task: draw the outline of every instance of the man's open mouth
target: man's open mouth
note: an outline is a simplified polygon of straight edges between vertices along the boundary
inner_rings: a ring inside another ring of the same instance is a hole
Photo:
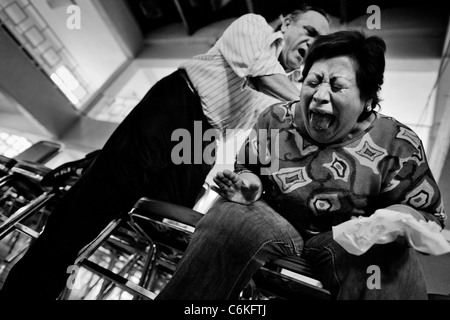
[[[301,47],[298,51],[301,57],[304,59],[306,55],[306,50],[302,48]]]

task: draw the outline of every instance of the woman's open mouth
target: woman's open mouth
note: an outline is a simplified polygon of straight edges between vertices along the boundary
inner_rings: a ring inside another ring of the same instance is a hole
[[[323,131],[327,130],[332,126],[334,122],[336,117],[332,114],[324,113],[316,111],[310,111],[310,124],[313,129],[317,131]]]

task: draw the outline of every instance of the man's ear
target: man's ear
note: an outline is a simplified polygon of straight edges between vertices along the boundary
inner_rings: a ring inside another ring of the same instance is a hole
[[[281,32],[284,33],[285,33],[288,28],[292,22],[292,19],[290,15],[286,16],[287,17],[280,16],[281,23]]]

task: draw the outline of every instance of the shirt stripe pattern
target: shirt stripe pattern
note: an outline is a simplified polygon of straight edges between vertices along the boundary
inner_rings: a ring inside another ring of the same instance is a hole
[[[275,32],[262,16],[251,14],[246,14],[236,20],[227,28],[222,36],[207,53],[196,56],[179,66],[185,69],[201,99],[204,112],[211,125],[222,132],[228,129],[250,129],[256,121],[257,117],[263,110],[271,105],[280,101],[257,91],[251,88],[248,79],[253,77],[276,74],[287,74],[278,59],[284,44],[282,32]]]

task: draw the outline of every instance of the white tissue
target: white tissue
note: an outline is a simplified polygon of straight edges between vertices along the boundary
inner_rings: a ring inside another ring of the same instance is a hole
[[[450,252],[450,245],[441,233],[441,227],[433,221],[419,221],[409,214],[386,209],[379,209],[371,217],[361,217],[350,220],[333,227],[333,238],[337,242],[348,252],[355,255],[360,255],[364,253],[374,244],[383,244],[395,241],[398,236],[405,236],[412,247],[421,252],[434,255],[440,255]]]

